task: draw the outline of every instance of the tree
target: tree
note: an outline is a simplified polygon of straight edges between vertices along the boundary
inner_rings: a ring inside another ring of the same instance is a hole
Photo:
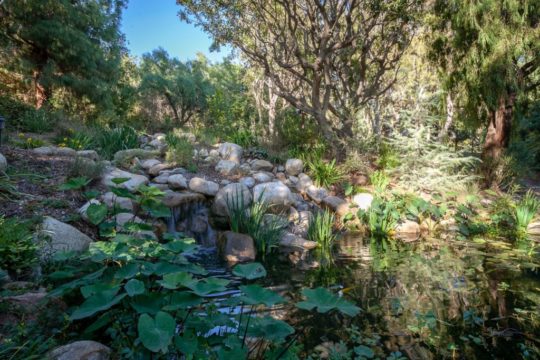
[[[540,64],[540,4],[534,0],[509,0],[505,1],[491,0],[476,1],[466,0],[436,0],[433,5],[430,24],[433,31],[432,42],[432,56],[446,75],[449,89],[459,89],[465,93],[465,98],[461,100],[462,114],[470,122],[485,126],[486,132],[483,148],[483,157],[486,163],[496,164],[509,142],[516,107],[531,91],[537,91],[540,84],[539,72]]]
[[[143,59],[141,67],[142,77],[140,88],[143,93],[150,93],[164,98],[174,117],[175,121],[178,126],[182,126],[186,124],[197,114],[201,114],[207,107],[207,98],[213,91],[212,87],[206,76],[207,60],[200,54],[197,60],[184,63],[175,58],[171,58],[167,52],[163,49],[159,48],[148,54],[143,55]]]
[[[299,110],[313,117],[317,122],[323,134],[338,155],[344,156],[346,143],[353,135],[353,127],[357,110],[369,101],[379,96],[392,87],[399,59],[412,38],[415,26],[414,17],[421,4],[415,0],[394,0],[382,2],[374,0],[177,0],[183,7],[179,15],[185,20],[193,20],[213,36],[217,46],[228,43],[239,49],[252,62],[262,67],[265,76],[270,80],[277,94]]]
[[[9,61],[9,68],[29,80],[33,85],[36,108],[40,107],[50,99],[54,88],[64,88],[81,97],[85,96],[92,101],[99,102],[108,100],[104,94],[116,78],[116,71],[123,51],[123,38],[119,30],[121,11],[125,4],[125,0],[5,0],[0,3],[0,42]]]

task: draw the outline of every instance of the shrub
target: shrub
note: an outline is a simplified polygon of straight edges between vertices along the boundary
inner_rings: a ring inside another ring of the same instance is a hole
[[[22,221],[16,218],[8,218],[0,217],[0,268],[7,270],[12,275],[19,277],[27,273],[37,261],[37,247],[33,240],[31,228],[31,223],[27,221]]]
[[[243,147],[244,148],[248,148],[253,146],[257,146],[258,142],[256,137],[253,133],[248,130],[240,130],[233,132],[229,139],[230,142],[237,144]]]
[[[83,177],[87,178],[91,180],[96,180],[100,178],[103,173],[105,169],[105,164],[100,161],[95,161],[88,159],[80,157],[76,157],[71,163],[68,172],[68,178],[72,178]]]
[[[384,200],[378,197],[375,197],[372,202],[370,207],[367,211],[361,210],[358,211],[358,218],[362,220],[367,226],[371,235],[387,237],[391,235],[396,226],[399,219],[400,215],[394,203],[391,201]]]
[[[165,138],[168,148],[166,155],[166,160],[177,164],[181,166],[190,166],[193,162],[193,156],[194,148],[190,141],[186,137],[182,137],[177,135],[173,133],[168,133]]]
[[[325,161],[319,158],[320,159],[311,160],[307,161],[307,166],[312,177],[316,185],[322,187],[329,187],[334,184],[338,183],[343,178],[343,174],[340,168],[335,164],[335,159],[329,162],[325,162]]]
[[[77,150],[83,150],[92,149],[94,141],[90,135],[84,132],[76,132],[70,128],[64,136],[60,136],[55,139],[55,142],[58,146],[71,148]]]
[[[540,201],[534,194],[530,189],[521,200],[516,203],[514,210],[514,217],[518,231],[525,231],[530,223],[533,219],[540,208]]]
[[[392,169],[398,166],[400,162],[399,159],[399,155],[394,147],[385,142],[380,145],[379,152],[379,156],[376,163],[381,169]]]
[[[335,217],[331,212],[324,210],[326,211],[317,212],[312,218],[309,223],[307,234],[309,240],[317,242],[321,254],[327,259],[331,257],[332,249],[337,236],[333,233],[333,228],[335,221]]]
[[[97,151],[104,159],[112,159],[115,153],[121,150],[133,149],[139,147],[138,136],[136,130],[128,126],[124,126],[113,128],[103,127],[98,127],[91,129],[89,135],[93,140],[91,147]]]
[[[57,124],[57,119],[54,114],[43,108],[38,110],[28,110],[22,114],[22,116],[18,119],[17,124],[19,131],[38,133],[52,132],[55,128],[56,122]]]
[[[40,139],[31,137],[26,137],[23,133],[19,133],[18,138],[19,139],[14,142],[16,146],[18,146],[25,149],[32,149],[46,145],[44,141]]]
[[[374,171],[370,176],[370,181],[374,188],[375,193],[380,195],[381,194],[385,191],[390,183],[390,179],[386,174],[384,171]]]

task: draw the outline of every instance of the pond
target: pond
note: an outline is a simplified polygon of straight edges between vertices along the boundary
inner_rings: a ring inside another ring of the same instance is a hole
[[[386,355],[399,350],[404,357],[416,359],[464,358],[470,359],[511,358],[536,358],[530,347],[540,347],[540,253],[530,245],[535,241],[526,241],[513,244],[492,240],[461,241],[449,239],[422,240],[409,244],[388,240],[364,239],[357,235],[349,234],[339,240],[337,254],[331,263],[306,271],[296,270],[285,264],[265,264],[269,274],[265,281],[267,286],[289,286],[288,295],[299,300],[301,288],[322,286],[343,292],[363,310],[359,315],[351,319],[335,314],[320,314],[298,310],[287,313],[287,321],[300,332],[298,340],[308,353],[318,350],[324,353],[331,349],[343,354],[347,347],[361,345]]]

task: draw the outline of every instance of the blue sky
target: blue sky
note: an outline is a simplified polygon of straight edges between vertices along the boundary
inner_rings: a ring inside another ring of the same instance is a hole
[[[219,61],[229,53],[223,50],[219,53],[209,51],[211,40],[209,36],[192,24],[188,24],[180,20],[177,15],[179,8],[175,0],[129,0],[128,7],[124,10],[122,22],[122,31],[126,35],[127,45],[132,55],[139,56],[160,46],[167,50],[170,55],[177,57],[184,61],[195,57],[198,52],[202,52],[213,62]]]

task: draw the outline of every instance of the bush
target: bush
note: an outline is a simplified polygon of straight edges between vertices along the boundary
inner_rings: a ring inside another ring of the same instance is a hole
[[[68,172],[68,178],[74,178],[83,177],[87,178],[91,180],[96,180],[100,178],[103,173],[105,169],[105,164],[100,161],[95,161],[88,159],[80,157],[76,157],[71,163]]]
[[[534,194],[530,189],[521,200],[516,203],[514,211],[514,217],[518,231],[525,231],[530,223],[536,215],[540,207],[540,201]]]
[[[193,156],[194,148],[190,141],[185,137],[179,136],[173,133],[169,133],[165,135],[165,140],[168,146],[166,157],[166,161],[175,163],[181,166],[190,166],[193,162]]]
[[[384,171],[374,171],[370,176],[370,181],[374,188],[375,193],[381,195],[387,188],[390,183],[390,179],[386,174]]]
[[[128,126],[122,126],[114,128],[104,127],[97,127],[90,130],[90,134],[88,134],[93,140],[91,147],[97,151],[104,159],[112,159],[115,153],[121,150],[133,149],[139,147],[138,136],[136,130]]]
[[[361,210],[358,211],[358,218],[362,220],[368,227],[370,234],[376,236],[381,236],[385,237],[390,236],[395,228],[400,217],[400,215],[395,205],[392,201],[384,200],[375,196],[370,207],[367,211]]]
[[[20,219],[14,218],[5,219],[4,217],[0,217],[0,268],[7,270],[11,275],[15,275],[17,278],[26,274],[37,261],[37,247],[33,240],[33,235],[31,229],[31,222],[20,221]]]
[[[76,132],[71,128],[66,130],[65,136],[60,136],[55,139],[55,142],[58,146],[71,148],[77,150],[85,150],[92,149],[94,140],[92,138],[88,133],[82,132]]]
[[[228,141],[239,145],[243,147],[244,148],[248,148],[250,147],[257,146],[258,142],[256,136],[248,130],[240,130],[233,132],[231,136],[229,137]]]
[[[329,162],[326,162],[320,158],[319,159],[311,160],[307,161],[307,165],[310,174],[314,181],[317,186],[322,187],[329,187],[337,183],[342,180],[343,174],[340,168],[336,164],[335,159]]]
[[[44,141],[40,139],[31,137],[27,137],[22,133],[21,132],[18,136],[18,140],[14,141],[14,144],[19,147],[26,149],[32,149],[40,147],[45,145]]]
[[[33,107],[20,101],[6,97],[0,97],[0,114],[6,117],[6,123],[8,127],[18,131],[38,133],[50,132],[54,130],[57,122],[57,116],[49,110],[44,108],[37,110]]]

